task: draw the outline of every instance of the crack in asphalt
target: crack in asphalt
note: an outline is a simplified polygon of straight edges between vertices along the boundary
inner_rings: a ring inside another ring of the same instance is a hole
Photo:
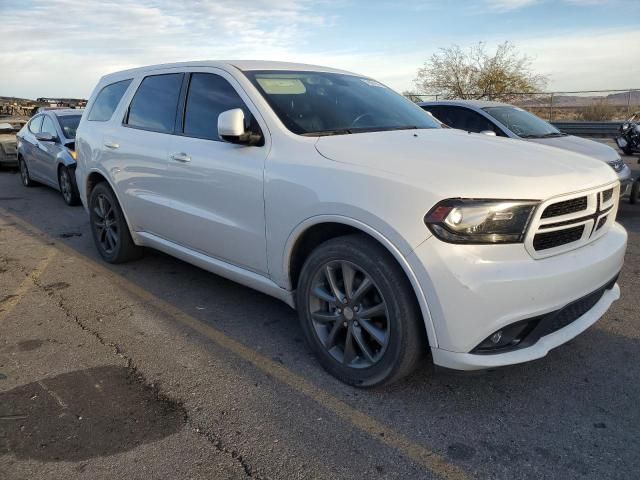
[[[237,462],[242,468],[246,477],[261,480],[269,480],[269,477],[264,477],[257,473],[241,454],[237,450],[230,448],[224,444],[212,433],[192,419],[182,400],[173,398],[161,392],[157,383],[150,382],[140,370],[131,356],[127,355],[118,344],[109,341],[98,331],[90,327],[78,317],[66,303],[64,295],[58,293],[58,307],[65,315],[69,319],[84,331],[96,338],[101,345],[112,348],[114,354],[126,361],[126,367],[130,372],[130,377],[152,391],[157,401],[178,406],[184,413],[184,422],[195,433],[203,437],[219,452],[230,457]],[[56,295],[36,278],[34,285],[40,290],[49,296]],[[117,311],[132,307],[126,306]]]

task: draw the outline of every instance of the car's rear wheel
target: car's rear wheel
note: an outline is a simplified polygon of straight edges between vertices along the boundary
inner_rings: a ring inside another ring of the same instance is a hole
[[[315,249],[303,265],[297,293],[297,305],[303,330],[308,341],[323,367],[339,379],[351,385],[366,387],[390,383],[399,379],[411,372],[422,358],[427,346],[422,320],[412,288],[400,267],[384,248],[365,235],[350,235],[329,240]]]
[[[142,249],[134,244],[126,221],[120,206],[113,192],[106,183],[102,182],[95,186],[91,193],[89,201],[91,230],[97,248],[104,260],[110,263],[121,263],[139,258],[142,253]]]
[[[58,181],[61,194],[66,204],[71,206],[78,205],[80,202],[79,194],[77,188],[74,173],[68,167],[61,165],[58,170]]]
[[[32,187],[37,184],[31,179],[27,165],[24,159],[20,157],[19,162],[19,167],[22,184],[26,187]]]

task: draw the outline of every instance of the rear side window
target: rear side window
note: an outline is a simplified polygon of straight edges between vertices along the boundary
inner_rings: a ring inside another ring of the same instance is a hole
[[[41,128],[43,116],[42,115],[34,117],[29,123],[29,127],[28,128],[31,133],[39,133]]]
[[[220,140],[217,131],[218,116],[223,112],[231,109],[240,108],[244,110],[246,119],[250,119],[250,113],[234,88],[222,76],[206,73],[192,73],[186,103],[184,122],[184,135],[212,140]]]
[[[184,73],[148,76],[144,78],[130,104],[125,124],[133,127],[165,133],[173,132],[176,118],[177,107]]]
[[[106,121],[110,120],[121,99],[131,82],[131,79],[121,81],[106,86],[99,92],[88,116],[88,121]]]

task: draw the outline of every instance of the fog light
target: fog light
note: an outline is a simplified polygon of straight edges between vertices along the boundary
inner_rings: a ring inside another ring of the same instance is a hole
[[[506,350],[520,347],[527,336],[535,328],[539,321],[539,318],[532,319],[516,322],[505,327],[493,333],[475,348],[470,353],[498,353]]]

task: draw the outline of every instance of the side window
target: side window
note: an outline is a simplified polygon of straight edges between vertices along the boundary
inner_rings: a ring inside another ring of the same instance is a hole
[[[498,135],[502,135],[502,132],[493,123],[483,116],[467,108],[461,107],[449,107],[450,114],[449,115],[452,119],[453,124],[450,126],[463,130],[476,133],[479,133],[486,130],[494,131]]]
[[[58,133],[51,118],[47,116],[44,116],[43,122],[42,124],[41,133],[50,133],[54,138],[58,137]]]
[[[222,76],[206,73],[192,73],[186,101],[184,123],[184,135],[212,140],[220,140],[217,132],[218,116],[224,111],[236,108],[243,108],[247,120],[251,119],[251,114],[234,88]]]
[[[121,81],[106,86],[99,92],[88,116],[88,121],[109,121],[118,105],[126,90],[131,82],[131,79]]]
[[[437,119],[448,126],[454,127],[453,126],[447,123],[444,119],[444,107],[440,106],[432,106],[430,105],[422,108],[428,111]]]
[[[43,117],[44,116],[40,115],[35,117],[29,122],[29,126],[28,128],[31,133],[39,133],[41,130],[41,128]]]
[[[167,133],[173,132],[183,76],[183,73],[148,76],[144,78],[130,104],[125,124],[133,127]]]

